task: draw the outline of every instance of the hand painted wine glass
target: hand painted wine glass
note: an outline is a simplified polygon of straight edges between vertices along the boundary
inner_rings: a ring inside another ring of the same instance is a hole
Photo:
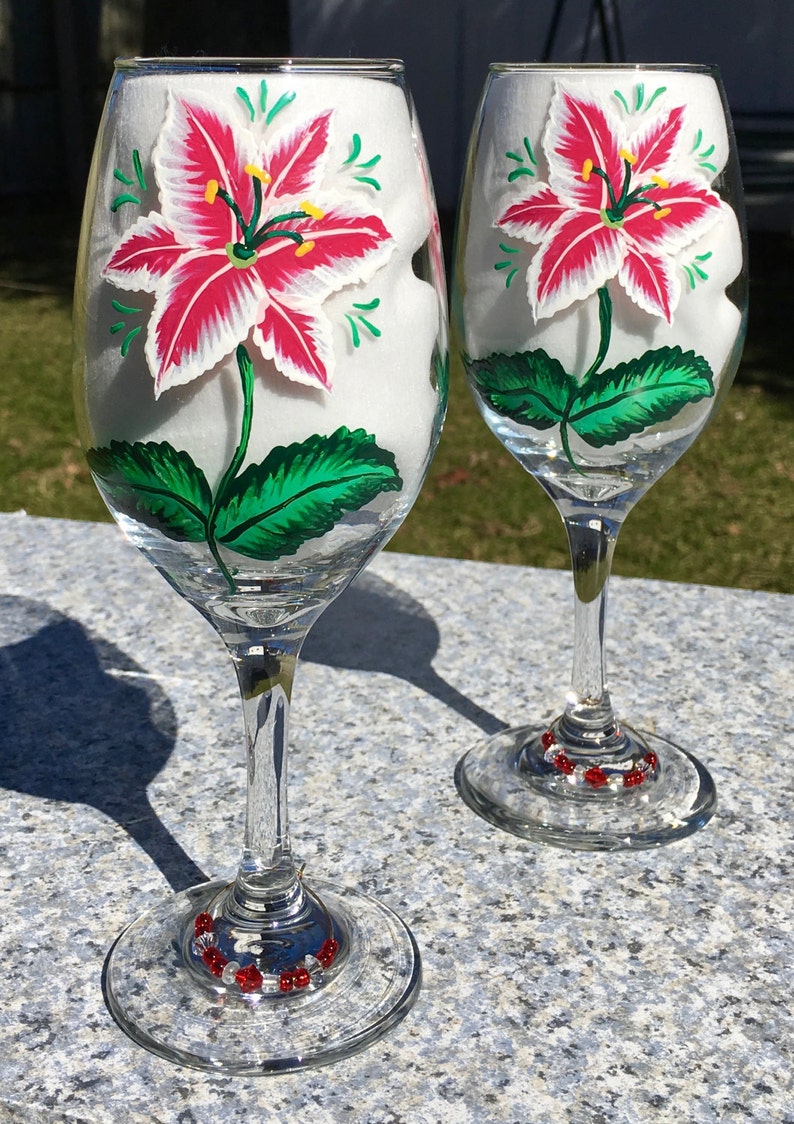
[[[518,835],[572,849],[649,848],[684,836],[703,826],[716,808],[710,775],[688,751],[658,736],[639,732],[615,718],[603,672],[607,584],[617,535],[630,508],[690,445],[716,410],[737,368],[745,328],[746,280],[741,194],[733,138],[718,75],[710,68],[494,65],[490,68],[471,144],[458,223],[453,301],[453,354],[461,359],[483,417],[494,433],[551,497],[564,521],[571,552],[575,593],[575,632],[571,691],[558,718],[504,732],[468,752],[455,773],[461,796],[486,819]],[[544,658],[528,644],[528,660]],[[640,645],[639,635],[621,641]]]
[[[166,580],[214,626],[230,652],[240,687],[247,743],[248,797],[242,856],[235,879],[188,889],[139,919],[120,937],[109,960],[105,988],[113,1015],[135,1040],[167,1058],[221,1072],[259,1073],[330,1061],[367,1045],[402,1017],[415,998],[421,977],[418,951],[409,930],[382,902],[301,873],[292,854],[286,812],[288,718],[295,665],[308,628],[396,530],[417,495],[440,432],[446,393],[446,331],[443,266],[432,190],[402,66],[394,61],[123,60],[117,66],[96,148],[86,204],[76,290],[76,398],[80,431],[94,479],[117,522]]]

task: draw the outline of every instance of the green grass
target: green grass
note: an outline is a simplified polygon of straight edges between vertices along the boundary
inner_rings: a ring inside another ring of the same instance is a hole
[[[748,340],[740,372],[720,414],[679,463],[651,489],[627,520],[615,556],[615,573],[794,593],[794,441],[794,367],[788,345],[790,272],[794,263],[794,241],[789,235],[754,235],[751,244],[751,313]],[[104,519],[108,518],[85,467],[74,430],[70,378],[71,279],[76,241],[73,220],[53,224],[60,234],[45,245],[30,243],[25,210],[0,227],[4,255],[0,263],[0,509],[71,518]],[[422,495],[391,547],[402,551],[564,568],[569,564],[563,527],[549,498],[487,431],[459,374],[453,374],[448,422]]]

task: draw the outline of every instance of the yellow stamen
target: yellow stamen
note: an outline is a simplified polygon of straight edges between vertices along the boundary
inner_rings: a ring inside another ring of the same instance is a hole
[[[219,182],[215,179],[210,179],[206,185],[205,194],[205,201],[212,206],[217,196],[219,188]]]
[[[295,257],[302,257],[309,253],[315,246],[315,241],[308,240],[299,245],[295,252]]]
[[[668,181],[657,175],[652,175],[650,178],[652,182],[658,186],[663,189],[668,189],[670,185]]]
[[[307,201],[300,202],[300,207],[308,216],[317,220],[324,218],[325,212]]]
[[[619,156],[633,166],[637,161],[637,157],[624,148],[619,151]]]
[[[655,210],[653,214],[654,220],[660,220],[664,218],[671,213],[671,207],[666,207],[659,210]]]
[[[584,182],[589,182],[594,165],[593,161],[589,158],[584,161],[581,174]]]
[[[272,176],[264,170],[251,164],[247,164],[244,168],[245,173],[256,178],[265,185],[272,183]]]

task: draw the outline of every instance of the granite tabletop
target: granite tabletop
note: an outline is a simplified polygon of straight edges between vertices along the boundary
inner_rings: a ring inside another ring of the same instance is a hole
[[[307,643],[294,694],[290,791],[293,843],[308,870],[366,889],[409,923],[422,949],[425,982],[415,1007],[391,1033],[358,1055],[324,1068],[261,1078],[226,1077],[178,1067],[145,1052],[119,1030],[102,1001],[101,976],[108,949],[125,924],[173,889],[234,872],[240,841],[245,775],[235,679],[216,635],[111,526],[33,518],[20,513],[0,516],[0,767],[2,847],[0,1121],[177,1124],[242,1121],[395,1124],[794,1121],[791,990],[794,979],[794,874],[791,863],[792,755],[794,751],[794,596],[614,578],[610,599],[608,659],[614,701],[626,717],[694,748],[719,785],[719,811],[704,831],[662,850],[612,854],[568,853],[519,840],[482,822],[460,801],[453,783],[454,764],[480,735],[557,712],[570,675],[572,591],[564,572],[384,553],[319,621]]]

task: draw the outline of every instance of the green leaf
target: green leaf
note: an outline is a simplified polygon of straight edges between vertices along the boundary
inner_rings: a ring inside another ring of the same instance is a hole
[[[133,443],[114,441],[107,447],[89,449],[86,454],[89,466],[101,489],[108,497],[114,508],[178,541],[200,542],[207,540],[207,527],[212,504],[211,492],[203,472],[197,467],[188,453],[176,450],[168,443]]]
[[[615,444],[650,427],[672,419],[685,405],[714,395],[713,373],[707,361],[693,352],[684,353],[678,346],[647,352],[639,358],[593,376],[584,384],[573,402],[567,418],[568,425],[585,441],[596,448]]]
[[[261,464],[249,466],[229,487],[213,521],[217,541],[246,556],[269,561],[293,554],[307,541],[327,533],[345,512],[358,510],[382,492],[399,490],[402,486],[393,454],[377,445],[374,438],[362,429],[351,431],[343,426],[329,436],[314,435],[299,443],[273,449]]]
[[[474,360],[464,357],[467,373],[477,391],[493,410],[520,423],[541,430],[549,428],[561,422],[568,401],[577,388],[576,381],[568,374],[560,363],[542,350],[511,355],[494,354],[484,359]]]

